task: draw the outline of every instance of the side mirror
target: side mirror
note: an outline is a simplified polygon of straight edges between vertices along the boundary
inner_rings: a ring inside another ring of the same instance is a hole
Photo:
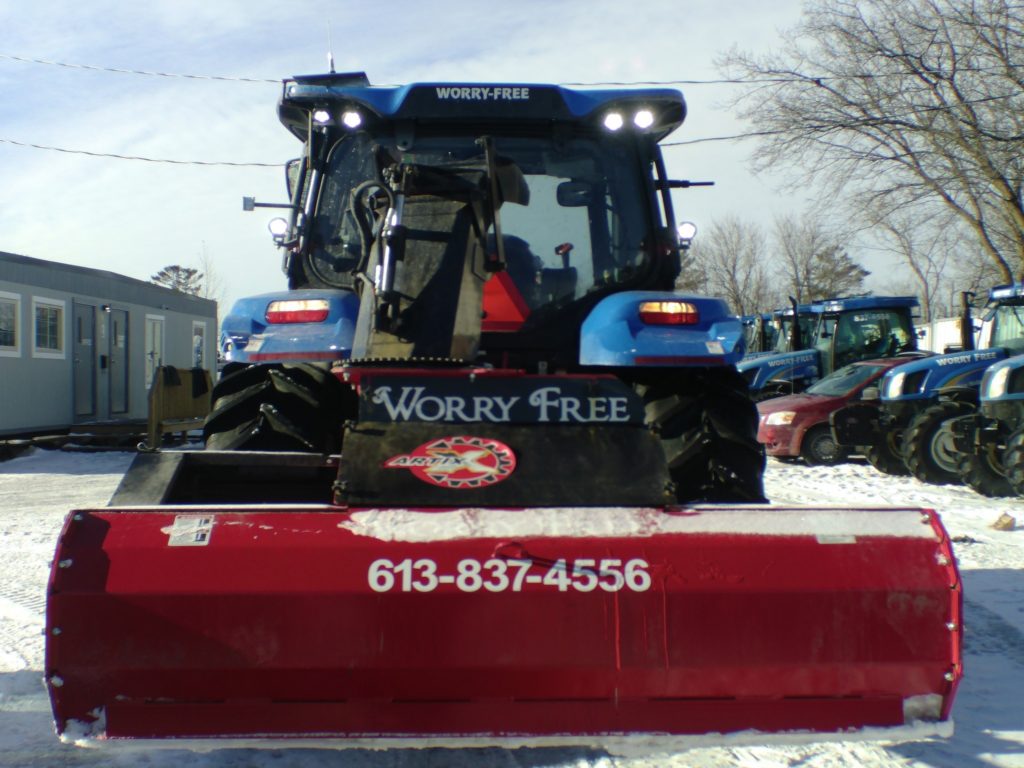
[[[556,190],[556,198],[559,205],[563,207],[582,207],[590,205],[592,200],[593,194],[592,186],[586,182],[576,181],[566,181],[559,184]]]
[[[870,386],[872,387],[867,387],[862,391],[860,399],[866,401],[877,401],[880,397],[880,389],[876,386]]]

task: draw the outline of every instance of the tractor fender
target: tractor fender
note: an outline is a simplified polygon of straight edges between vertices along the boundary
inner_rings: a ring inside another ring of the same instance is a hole
[[[730,313],[724,300],[669,292],[631,291],[608,296],[595,305],[581,326],[579,362],[583,365],[629,367],[663,366],[680,367],[714,367],[735,365],[745,354],[745,342],[740,318]],[[673,311],[640,313],[642,306],[649,310],[655,309],[657,301]],[[674,310],[686,309],[681,313]]]

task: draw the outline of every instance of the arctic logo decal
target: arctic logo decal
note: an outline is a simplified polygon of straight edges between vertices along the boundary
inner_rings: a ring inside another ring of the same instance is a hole
[[[431,441],[416,448],[411,453],[394,456],[384,462],[384,468],[408,469],[420,480],[439,487],[455,489],[471,489],[480,488],[502,482],[510,476],[516,467],[515,453],[506,445],[496,440],[471,436],[452,436]]]

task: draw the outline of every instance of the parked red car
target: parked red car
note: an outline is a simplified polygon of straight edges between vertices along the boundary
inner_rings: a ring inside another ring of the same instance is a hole
[[[758,441],[764,444],[768,455],[784,458],[802,457],[809,465],[829,465],[843,462],[848,456],[847,450],[835,443],[830,430],[829,417],[831,413],[860,398],[864,388],[877,385],[879,379],[891,368],[918,358],[919,354],[861,361],[843,367],[824,377],[802,393],[783,396],[762,401],[757,404],[759,415]]]

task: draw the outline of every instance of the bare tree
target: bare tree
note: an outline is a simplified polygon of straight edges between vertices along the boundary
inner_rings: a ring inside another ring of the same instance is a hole
[[[781,162],[794,169],[796,181],[822,181],[830,191],[868,211],[913,213],[922,205],[942,204],[974,235],[977,249],[1005,282],[1024,274],[1024,67],[1024,5],[1012,0],[813,0],[805,7],[803,23],[786,35],[785,53],[758,58],[734,51],[719,61],[729,74],[754,81],[736,103],[763,138],[754,156],[757,168],[778,168]]]
[[[843,246],[844,240],[833,233],[816,217],[779,216],[775,221],[775,247],[780,265],[780,282],[784,284],[785,291],[802,303],[861,292],[864,280],[870,273],[850,257]]]
[[[151,277],[151,281],[155,283],[177,291],[197,296],[201,294],[203,274],[196,269],[177,265],[170,265],[163,268]]]
[[[951,266],[958,261],[958,256],[964,253],[964,239],[962,231],[948,214],[935,216],[924,220],[900,211],[893,211],[880,218],[878,235],[883,248],[896,255],[912,274],[915,287],[914,291],[921,300],[923,320],[928,321],[951,314],[954,310],[947,301],[948,282]]]
[[[199,294],[204,298],[210,299],[221,303],[223,299],[223,282],[213,263],[213,259],[208,251],[204,240],[201,245],[199,260],[200,275],[202,276],[202,286]]]
[[[694,244],[691,250],[691,261],[683,272],[679,287],[720,297],[726,300],[733,312],[740,315],[757,313],[777,303],[766,264],[767,258],[767,239],[762,229],[756,224],[733,216],[713,222]]]

